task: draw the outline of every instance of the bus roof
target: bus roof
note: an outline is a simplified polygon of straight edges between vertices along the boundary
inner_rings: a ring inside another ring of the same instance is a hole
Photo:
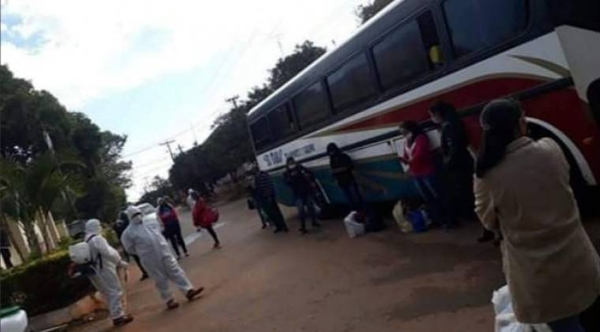
[[[425,7],[429,1],[403,0],[395,0],[360,27],[357,31],[338,46],[327,52],[307,67],[253,108],[248,114],[249,121],[253,121],[264,113],[269,111],[280,105],[298,93],[306,86],[315,82],[334,69],[349,57],[364,50],[364,46],[370,43],[382,35],[384,32],[398,24],[403,17],[412,14],[415,9],[421,7]],[[405,10],[406,15],[386,15],[395,10]],[[403,3],[402,7],[398,6]]]

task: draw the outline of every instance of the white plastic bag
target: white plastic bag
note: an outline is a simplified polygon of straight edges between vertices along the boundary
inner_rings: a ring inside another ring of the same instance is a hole
[[[505,285],[493,293],[492,301],[496,315],[495,320],[495,332],[552,332],[550,328],[545,324],[526,324],[518,322],[513,310],[511,297],[507,285]]]
[[[352,211],[344,220],[344,224],[347,232],[350,238],[353,238],[357,236],[363,235],[365,232],[365,225],[360,223],[356,222],[356,217],[357,213],[356,211]]]
[[[395,205],[392,212],[394,218],[401,231],[404,233],[411,233],[413,230],[413,228],[409,221],[404,217],[404,213],[402,203],[401,201],[398,201]]]

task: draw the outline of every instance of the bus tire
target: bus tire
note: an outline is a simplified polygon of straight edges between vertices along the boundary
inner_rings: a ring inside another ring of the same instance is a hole
[[[594,203],[594,188],[587,183],[579,166],[572,152],[568,148],[566,144],[553,133],[547,129],[537,124],[529,123],[528,126],[530,137],[537,140],[543,138],[550,138],[556,142],[561,148],[566,157],[570,167],[570,184],[577,202],[581,216],[589,216],[594,214],[598,211],[594,211],[596,208]]]

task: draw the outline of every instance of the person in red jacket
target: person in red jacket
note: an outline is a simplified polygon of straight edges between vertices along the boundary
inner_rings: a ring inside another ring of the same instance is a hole
[[[431,150],[429,140],[427,136],[416,122],[408,121],[401,124],[399,128],[400,132],[406,139],[405,147],[400,159],[403,163],[408,165],[408,172],[412,177],[415,185],[426,205],[427,211],[434,223],[448,227],[452,226],[444,205],[442,198],[442,194],[436,172],[436,168],[434,156]]]
[[[201,227],[207,230],[207,231],[212,237],[214,241],[213,249],[220,249],[221,247],[220,242],[216,233],[212,225],[214,223],[218,220],[218,212],[208,206],[204,200],[200,196],[197,192],[192,192],[192,197],[196,202],[193,208],[192,214],[193,222],[196,227]]]

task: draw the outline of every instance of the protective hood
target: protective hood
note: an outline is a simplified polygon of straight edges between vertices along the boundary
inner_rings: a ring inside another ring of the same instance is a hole
[[[143,215],[140,209],[135,207],[136,206],[131,206],[127,208],[126,212],[131,222],[140,224],[143,220]],[[139,214],[139,217],[135,218],[134,217],[138,216]]]
[[[91,219],[86,222],[85,227],[85,233],[86,237],[90,236],[91,235],[98,235],[100,234],[102,230],[101,223],[98,219]]]

